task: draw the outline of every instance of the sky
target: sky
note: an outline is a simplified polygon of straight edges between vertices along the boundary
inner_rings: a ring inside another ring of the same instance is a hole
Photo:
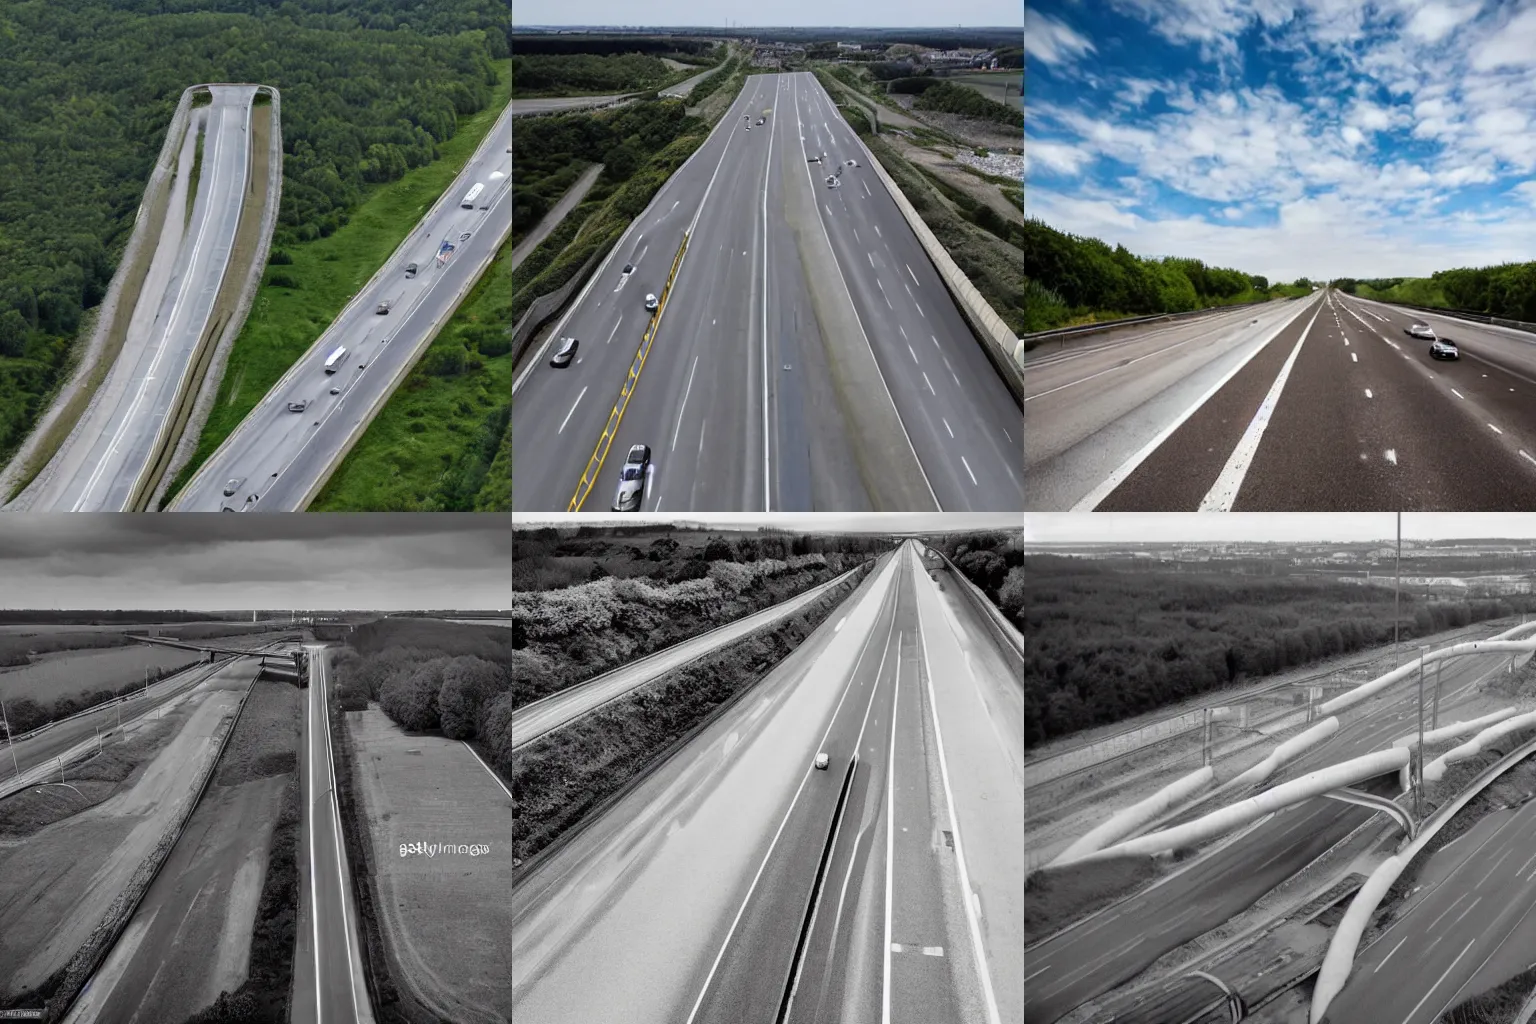
[[[706,4],[693,0],[648,0],[642,4],[620,0],[512,0],[513,26],[717,26],[734,25],[800,27],[823,26],[868,27],[994,27],[1020,24],[1019,0],[954,0],[939,5],[927,0],[884,0],[880,3],[828,4],[819,0],[715,0]]]
[[[1294,542],[1392,541],[1396,538],[1397,520],[1395,512],[1375,513],[1228,513],[1219,515],[1196,513],[1029,513],[1024,520],[1025,543],[1035,542],[1287,541]],[[1459,538],[1536,538],[1536,513],[1413,513],[1402,513],[1403,539],[1445,540]]]
[[[378,513],[345,515],[218,516],[199,513],[101,514],[0,514],[0,608],[176,609],[209,610],[242,609],[487,610],[511,607],[511,539],[507,517],[483,514]]]
[[[1416,276],[1457,267],[1536,259],[1536,3],[1468,0],[1029,0],[1026,12],[1026,212],[1061,230],[1122,244],[1137,255],[1191,257],[1276,280]]]
[[[929,533],[960,532],[971,530],[1019,529],[1020,514],[964,513],[895,513],[851,514],[829,513],[691,513],[658,517],[623,513],[585,513],[553,517],[541,523],[520,518],[516,524],[518,529],[551,526],[570,528],[577,525],[622,524],[627,526],[650,522],[677,525],[694,523],[733,529],[755,529],[764,525],[812,533],[886,532],[908,533],[917,532]]]

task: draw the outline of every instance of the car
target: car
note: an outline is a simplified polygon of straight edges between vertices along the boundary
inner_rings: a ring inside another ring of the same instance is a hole
[[[390,311],[393,305],[393,300],[386,300],[381,302],[380,302],[376,308],[376,314],[383,315],[387,315]]]
[[[657,298],[654,294],[648,293],[645,298],[645,309],[648,311],[655,311],[658,307],[658,302]]]
[[[466,231],[459,236],[459,240],[460,242],[468,240],[471,236],[472,232]]]
[[[360,362],[357,369],[362,370],[366,368],[366,362]]]
[[[823,751],[817,754],[814,763],[815,769],[822,770],[826,770],[829,765],[829,756],[827,752]]]
[[[415,263],[409,263],[405,270],[405,276],[408,278],[413,278],[417,275],[418,269],[418,265]]]
[[[763,125],[765,122],[764,118],[759,117],[756,123],[759,125]]]
[[[1437,338],[1430,344],[1430,356],[1435,359],[1443,359],[1459,360],[1459,348],[1455,342],[1449,339]]]
[[[611,511],[622,512],[639,511],[643,497],[646,480],[646,472],[651,463],[651,451],[648,445],[636,444],[631,447],[620,472],[620,479]]]
[[[812,156],[807,158],[807,163],[820,163],[822,159],[818,156]]]
[[[748,125],[744,125],[744,130],[749,131],[751,127],[750,124],[746,124]]]
[[[827,176],[826,183],[829,188],[839,187],[839,179],[835,176]]]
[[[340,386],[335,386],[330,389],[329,392],[332,395],[339,395],[341,391]]]
[[[560,368],[569,366],[573,360],[579,345],[578,338],[563,338],[561,346],[552,358],[550,362],[551,367]]]
[[[621,273],[624,275],[628,275],[632,273],[635,269],[633,263],[627,263],[623,269]]]
[[[1407,333],[1411,336],[1418,339],[1425,340],[1434,341],[1436,336],[1432,328],[1426,324],[1421,322],[1416,322],[1407,329]]]
[[[289,412],[301,413],[305,411],[309,404],[309,399],[300,399],[287,402],[287,408]]]
[[[226,505],[221,505],[221,512],[236,512],[237,510]]]
[[[227,497],[235,494],[244,482],[245,478],[233,478],[227,482],[223,491],[223,495]]]

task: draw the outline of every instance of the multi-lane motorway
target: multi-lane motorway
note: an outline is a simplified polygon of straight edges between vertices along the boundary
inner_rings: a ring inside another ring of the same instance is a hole
[[[249,124],[256,85],[213,85],[211,104],[193,109],[172,185],[164,223],[155,239],[151,263],[131,315],[124,345],[99,391],[64,446],[41,475],[36,491],[23,497],[32,511],[123,511],[157,452],[160,434],[209,319],[224,279],[246,195],[250,161]],[[201,159],[190,219],[182,216],[200,142]]]
[[[428,346],[510,233],[511,171],[511,107],[506,108],[457,179],[393,255],[209,459],[170,505],[176,511],[298,511],[304,508]],[[483,186],[468,209],[460,205],[475,184]],[[436,257],[445,242],[456,247],[441,265]],[[326,361],[339,348],[346,350],[327,374]],[[383,302],[390,304],[387,314],[375,312]],[[407,265],[415,263],[418,272],[408,277]]]
[[[791,986],[787,1020],[1022,1022],[1022,953],[1022,779],[1009,768],[1023,761],[1009,717],[1015,680],[995,677],[979,646],[993,643],[983,626],[939,593],[909,549],[888,557],[836,613],[743,700],[577,836],[520,880],[513,891],[514,1003],[526,1018],[550,1022],[622,1019],[634,1023],[775,1022]],[[822,855],[835,824],[830,856],[798,965],[795,956]],[[858,763],[840,816],[839,794],[856,755]],[[817,772],[810,762],[823,749],[830,755],[830,770]]]
[[[1025,979],[1029,1020],[1049,1024],[1080,1004],[1131,979],[1166,953],[1230,919],[1317,857],[1375,813],[1365,808],[1317,797],[1280,812],[1152,888],[1115,904],[1029,949]],[[1384,698],[1376,698],[1355,720],[1344,723],[1335,735],[1293,762],[1272,783],[1384,747],[1411,730],[1417,721],[1416,693],[1401,683]],[[1450,720],[1478,682],[1508,664],[1508,656],[1486,655],[1453,660],[1443,669],[1442,721]]]
[[[1536,335],[1407,310],[1325,290],[1308,298],[1113,333],[1035,352],[1025,366],[1029,510],[1216,511],[1520,510],[1536,504],[1536,418],[1529,412],[1536,389]],[[1434,361],[1427,342],[1408,337],[1405,329],[1420,319],[1461,345],[1460,361]]]
[[[334,762],[327,709],[328,665],[323,645],[308,647],[310,673],[304,729],[304,755],[302,759],[304,815],[300,855],[300,913],[294,969],[292,1020],[297,1024],[371,1024],[374,1020],[362,973],[361,935],[341,831],[339,806],[335,794]]]
[[[711,134],[634,222],[513,384],[513,506],[518,512],[563,511],[570,506],[595,455],[607,454],[581,509],[606,511],[612,504],[620,464],[632,444],[650,445],[653,460],[642,504],[643,511],[1016,510],[1023,501],[1022,416],[889,194],[870,170],[868,153],[812,75],[752,75]],[[645,295],[660,295],[686,232],[689,243],[632,393],[623,396],[649,321]],[[580,340],[578,357],[568,369],[551,368],[547,358],[561,336]],[[624,412],[613,436],[604,436],[614,409]]]

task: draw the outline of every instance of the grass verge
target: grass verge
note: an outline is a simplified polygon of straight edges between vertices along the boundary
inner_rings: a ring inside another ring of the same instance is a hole
[[[549,735],[514,757],[508,785],[513,798],[512,827],[512,863],[514,871],[535,855],[577,832],[580,825],[620,796],[749,690],[791,652],[854,591],[873,565],[867,562],[861,571],[798,614],[673,671]]]
[[[1024,939],[1026,946],[1047,937],[1064,927],[1129,894],[1153,879],[1158,873],[1152,857],[1127,857],[1034,871],[1025,882]]]
[[[1457,1004],[1439,1018],[1439,1024],[1513,1024],[1527,999],[1536,993],[1536,968],[1530,968],[1500,985]]]
[[[459,118],[455,136],[439,147],[439,160],[409,172],[397,182],[372,187],[342,227],[329,236],[275,250],[269,262],[290,261],[280,269],[281,285],[271,274],[255,299],[250,315],[232,349],[216,400],[192,457],[177,475],[167,493],[173,497],[297,359],[312,345],[350,300],[406,238],[471,157],[510,99],[510,71],[505,67],[488,106],[479,113]]]
[[[309,511],[510,511],[511,503],[510,460],[497,461],[501,448],[510,448],[509,428],[512,363],[510,352],[510,262],[513,244],[509,239],[462,303],[311,504]]]

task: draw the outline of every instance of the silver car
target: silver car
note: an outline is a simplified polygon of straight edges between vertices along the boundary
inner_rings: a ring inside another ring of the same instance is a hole
[[[1417,339],[1430,341],[1434,341],[1436,336],[1432,328],[1426,324],[1421,322],[1416,322],[1407,329],[1407,333],[1411,336]]]
[[[640,510],[646,483],[646,472],[651,462],[651,451],[647,445],[638,444],[631,447],[620,473],[620,480],[611,510],[617,512],[635,512]]]

